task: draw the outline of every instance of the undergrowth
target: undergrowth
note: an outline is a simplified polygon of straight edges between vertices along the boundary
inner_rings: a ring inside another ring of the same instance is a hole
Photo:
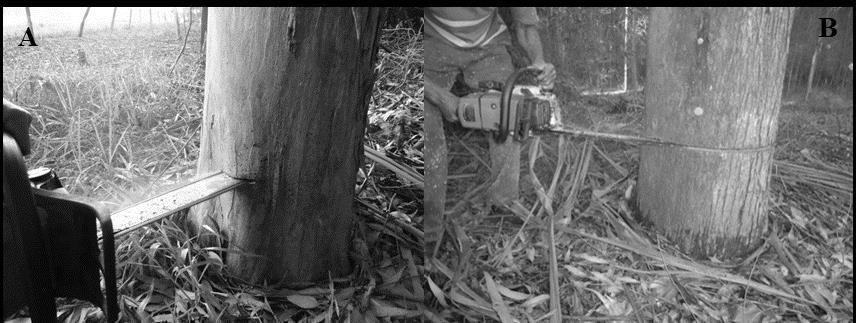
[[[852,222],[852,99],[831,98],[829,93],[785,105],[780,115],[768,215],[771,232],[762,247],[739,263],[693,259],[681,253],[651,227],[638,224],[631,202],[639,161],[638,146],[621,143],[550,136],[530,139],[522,146],[521,202],[505,212],[488,207],[482,197],[489,177],[487,144],[481,133],[446,124],[450,160],[444,243],[437,260],[428,260],[437,270],[427,276],[434,287],[429,303],[435,312],[450,321],[545,321],[551,314],[550,294],[555,293],[564,318],[576,321],[655,322],[705,322],[852,321]],[[565,122],[602,132],[639,133],[644,106],[615,113],[611,109],[557,90],[565,108],[577,111],[563,111]],[[556,233],[552,244],[556,249],[556,263],[551,263],[548,218],[555,211]],[[550,289],[550,270],[558,272],[558,290]],[[544,202],[553,190],[560,199]],[[544,208],[545,203],[552,205],[552,211]]]

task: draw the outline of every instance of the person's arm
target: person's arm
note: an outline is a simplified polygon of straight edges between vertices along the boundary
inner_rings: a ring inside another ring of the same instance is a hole
[[[440,110],[443,116],[447,121],[454,122],[458,120],[457,116],[458,98],[447,90],[441,88],[437,85],[426,78],[424,81],[425,91],[425,100],[432,105]],[[430,105],[426,105],[426,109],[431,107],[427,107]]]
[[[518,42],[527,54],[531,63],[531,67],[537,68],[543,71],[538,77],[539,80],[545,88],[552,88],[556,75],[555,69],[552,64],[545,62],[543,54],[543,48],[537,28],[537,16],[533,8],[511,8],[512,15],[515,19],[512,27]]]
[[[544,64],[545,62],[543,55],[543,49],[536,25],[528,25],[516,24],[513,28],[519,44],[524,49],[532,64],[532,65],[539,64]]]

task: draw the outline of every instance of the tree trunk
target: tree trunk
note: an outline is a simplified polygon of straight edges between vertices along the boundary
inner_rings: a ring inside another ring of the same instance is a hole
[[[35,34],[31,18],[30,8],[29,7],[25,7],[26,14],[27,18],[28,27],[30,28],[31,33]]]
[[[810,94],[812,90],[812,86],[813,86],[816,67],[817,59],[819,53],[822,47],[822,43],[819,37],[812,56],[806,89],[805,100],[808,100]]]
[[[362,157],[362,140],[367,119],[367,107],[373,85],[373,69],[376,56],[383,8],[211,8],[209,42],[211,49],[207,54],[203,127],[198,173],[222,170],[232,177],[255,180],[255,184],[237,189],[194,208],[191,219],[198,229],[206,222],[219,229],[230,248],[244,253],[227,253],[226,262],[232,271],[247,280],[291,283],[322,280],[347,274],[351,271],[348,256],[354,212],[352,208],[357,169]]]
[[[632,33],[630,36],[630,50],[628,54],[629,56],[629,90],[634,90],[634,91],[639,89],[639,84],[638,57],[637,49],[638,37]]]
[[[87,8],[81,22],[79,30],[78,37],[82,37],[85,23],[85,21],[87,17],[91,7],[87,7]]]
[[[622,91],[628,91],[630,86],[629,77],[630,73],[629,68],[630,61],[628,55],[632,52],[630,48],[630,33],[629,29],[630,15],[630,7],[624,7],[623,28],[624,26],[623,35],[623,47],[622,47],[624,51],[623,56],[623,87]]]
[[[132,21],[132,17],[133,9],[131,8],[129,8],[129,22],[127,28],[130,29],[131,27]]]
[[[206,36],[207,28],[207,23],[208,7],[202,7],[201,18],[201,26],[200,24],[201,31],[200,50],[204,55],[205,51]]]
[[[152,10],[150,7],[149,11],[150,23],[150,27],[154,26],[153,25]]]
[[[794,8],[652,8],[648,51],[645,128],[651,136],[695,147],[641,146],[638,192],[639,209],[643,215],[685,252],[699,258],[741,256],[762,242],[767,226],[767,195],[788,45],[788,39]]]
[[[629,20],[632,24],[626,31],[628,34],[629,46],[628,54],[629,74],[629,90],[639,90],[639,68],[638,64],[639,48],[638,44],[640,40],[637,33],[636,22],[640,15],[638,12],[634,14],[634,10],[629,10]]]
[[[177,31],[177,36],[180,41],[181,38],[181,26],[177,9],[174,9],[174,13]]]
[[[185,25],[186,23],[188,30],[190,27],[191,22],[192,24],[192,7],[188,7],[187,10],[188,13],[186,18]]]
[[[114,7],[114,9],[111,21],[110,29],[113,30],[114,28],[115,19],[118,7]]]

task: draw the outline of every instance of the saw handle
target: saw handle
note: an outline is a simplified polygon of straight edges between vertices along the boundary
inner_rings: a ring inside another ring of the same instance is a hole
[[[496,142],[504,142],[511,131],[510,108],[511,110],[511,99],[516,81],[523,73],[530,72],[541,72],[541,70],[533,67],[526,67],[514,71],[507,79],[504,85],[500,102],[500,122],[499,129],[495,135]]]

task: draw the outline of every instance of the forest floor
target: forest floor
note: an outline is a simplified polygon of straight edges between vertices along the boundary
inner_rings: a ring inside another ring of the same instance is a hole
[[[29,110],[34,118],[30,131],[34,151],[25,159],[29,168],[44,166],[54,169],[70,193],[96,199],[117,210],[162,193],[194,176],[199,147],[204,85],[205,60],[200,48],[200,31],[194,24],[183,54],[177,59],[185,41],[183,32],[178,36],[173,24],[152,29],[89,30],[81,39],[69,33],[38,37],[38,47],[18,47],[19,38],[3,39],[3,97]],[[311,322],[348,319],[352,321],[403,320],[420,315],[423,302],[422,280],[418,273],[422,265],[421,231],[413,223],[422,216],[421,190],[368,157],[358,176],[356,209],[359,226],[355,230],[353,257],[357,269],[352,276],[298,289],[244,283],[228,273],[221,254],[203,246],[185,228],[181,216],[165,219],[132,232],[117,241],[117,268],[122,320],[132,322],[223,321]],[[422,33],[409,27],[400,25],[383,30],[376,71],[378,76],[369,109],[369,124],[365,144],[388,158],[387,167],[421,174],[422,74]],[[76,322],[101,315],[99,310],[83,302],[59,299],[59,321]]]
[[[639,149],[636,145],[611,141],[551,136],[530,139],[522,146],[520,210],[499,211],[487,206],[482,194],[489,179],[487,143],[482,134],[446,123],[450,159],[444,241],[436,259],[426,259],[434,298],[430,300],[431,307],[448,320],[547,321],[551,311],[550,271],[557,273],[559,306],[565,320],[589,322],[709,322],[852,321],[853,272],[852,139],[853,112],[852,97],[818,89],[807,101],[796,95],[786,97],[780,113],[768,217],[770,225],[769,237],[759,249],[738,263],[714,259],[698,261],[683,254],[650,227],[635,223],[627,196],[637,177]],[[645,99],[640,93],[617,97],[580,97],[558,86],[556,92],[566,109],[563,114],[566,123],[601,132],[639,134]],[[557,258],[551,263],[548,214],[536,192],[548,193],[560,192],[552,209],[570,205],[570,212],[556,215],[554,244]]]

